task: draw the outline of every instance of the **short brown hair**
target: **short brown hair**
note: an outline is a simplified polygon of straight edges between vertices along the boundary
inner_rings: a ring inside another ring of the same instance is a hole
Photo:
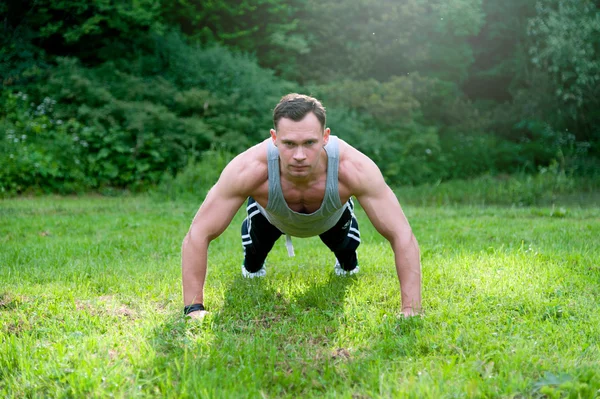
[[[326,120],[326,111],[320,101],[315,98],[309,96],[296,93],[284,95],[273,111],[273,119],[274,129],[277,130],[277,126],[280,119],[284,118],[288,118],[294,121],[301,121],[307,114],[311,112],[315,114],[319,121],[323,130],[325,128]]]

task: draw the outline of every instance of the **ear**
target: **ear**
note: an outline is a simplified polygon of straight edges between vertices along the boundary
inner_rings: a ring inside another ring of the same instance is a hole
[[[272,129],[270,131],[271,138],[273,142],[274,145],[276,145],[276,143],[277,135],[276,130]]]
[[[324,129],[323,141],[324,145],[328,145],[327,144],[329,140],[330,134],[330,130],[331,129],[328,128]]]

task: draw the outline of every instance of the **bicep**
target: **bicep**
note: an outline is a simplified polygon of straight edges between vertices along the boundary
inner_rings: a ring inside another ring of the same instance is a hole
[[[412,236],[412,232],[409,224],[397,198],[391,189],[386,183],[380,171],[374,163],[370,163],[364,168],[360,186],[361,186],[357,191],[356,197],[373,225],[379,233],[391,242],[397,239],[408,238]]]
[[[206,197],[195,216],[189,232],[195,235],[199,235],[203,238],[211,240],[219,236],[228,226],[238,210],[244,202],[245,198],[237,195],[227,195],[227,191],[222,189],[218,182],[209,192]]]
[[[390,241],[392,241],[407,234],[412,234],[409,224],[395,195],[387,185],[379,193],[373,194],[365,194],[357,198],[372,224],[380,234]]]
[[[209,241],[219,236],[228,226],[238,210],[246,199],[247,195],[240,190],[240,184],[236,181],[237,177],[236,172],[230,168],[226,167],[218,181],[210,190],[195,216],[188,234],[194,238]]]

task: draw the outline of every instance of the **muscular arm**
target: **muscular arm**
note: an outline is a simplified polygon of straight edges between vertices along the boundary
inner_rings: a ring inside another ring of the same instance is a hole
[[[248,167],[249,154],[241,154],[232,161],[223,171],[217,183],[212,187],[195,216],[190,228],[184,239],[182,247],[182,276],[184,304],[204,303],[204,285],[206,276],[208,249],[210,242],[219,236],[228,226],[236,213],[252,190],[253,183],[257,181],[256,174],[252,173],[253,169]],[[202,312],[193,312],[191,316],[196,316]]]
[[[417,314],[421,311],[421,269],[419,248],[417,241],[396,197],[390,188],[385,182],[379,169],[371,160],[356,150],[350,148],[351,154],[348,170],[344,171],[344,175],[349,175],[349,187],[360,203],[372,223],[379,233],[389,241],[394,253],[396,269],[401,289],[402,313],[406,316]]]
[[[225,182],[220,180],[209,192],[205,200],[196,215],[182,245],[182,275],[184,304],[203,303],[203,289],[206,275],[208,247],[210,242],[221,234],[227,228],[233,217],[244,201],[244,198],[229,195]]]

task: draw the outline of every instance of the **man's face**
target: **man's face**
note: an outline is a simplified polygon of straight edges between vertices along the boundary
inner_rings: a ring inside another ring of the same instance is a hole
[[[280,160],[281,169],[284,174],[289,177],[302,179],[311,177],[320,160],[321,152],[328,141],[330,132],[329,128],[322,130],[321,125],[317,117],[311,112],[301,120],[297,122],[287,118],[280,119],[277,126],[277,131],[271,129],[271,136],[275,145],[278,147]]]

